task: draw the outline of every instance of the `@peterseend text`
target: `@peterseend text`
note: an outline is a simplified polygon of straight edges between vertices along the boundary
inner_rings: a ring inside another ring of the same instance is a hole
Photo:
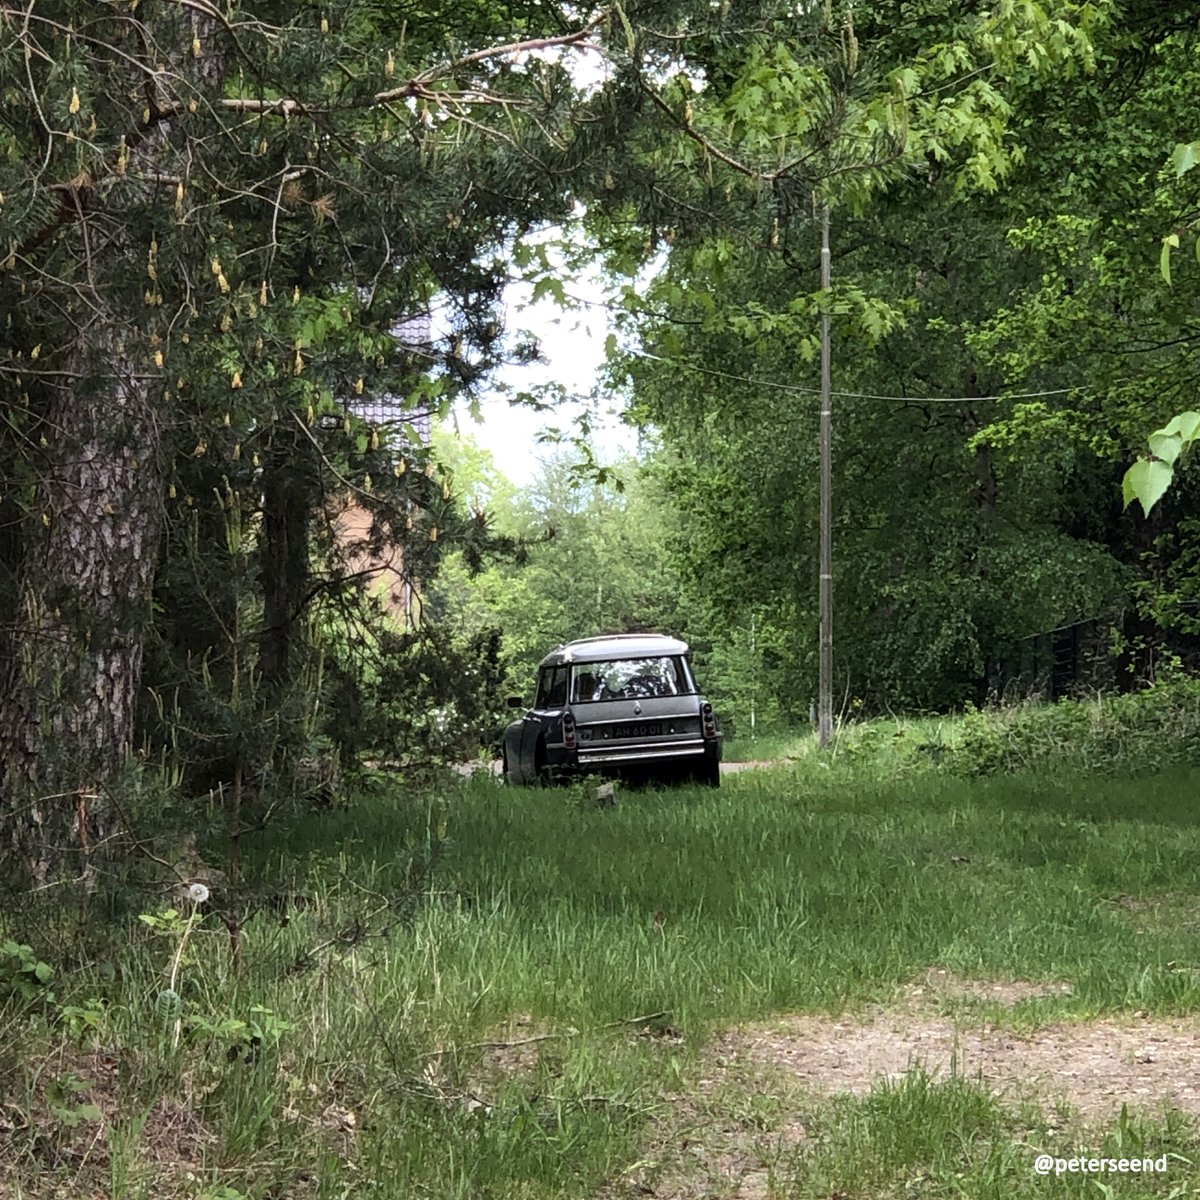
[[[1063,1158],[1041,1153],[1034,1161],[1034,1172],[1040,1176],[1072,1174],[1135,1173],[1164,1173],[1167,1169],[1168,1156],[1164,1154],[1156,1158],[1146,1157],[1136,1158],[1082,1157]]]

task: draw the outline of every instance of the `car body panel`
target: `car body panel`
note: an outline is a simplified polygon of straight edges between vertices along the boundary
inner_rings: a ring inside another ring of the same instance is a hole
[[[695,683],[685,642],[660,635],[638,634],[585,639],[555,648],[541,662],[534,706],[507,727],[503,741],[504,772],[510,782],[519,785],[553,781],[555,777],[632,770],[687,773],[716,784],[723,745],[718,721]],[[569,743],[564,729],[573,722],[573,745]],[[706,711],[709,733],[705,735]]]

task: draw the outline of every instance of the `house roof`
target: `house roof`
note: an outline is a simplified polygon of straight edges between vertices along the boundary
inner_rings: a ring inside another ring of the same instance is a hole
[[[682,640],[659,634],[638,633],[601,636],[578,640],[557,647],[542,660],[541,666],[553,666],[576,662],[592,662],[623,659],[687,654],[689,645]]]

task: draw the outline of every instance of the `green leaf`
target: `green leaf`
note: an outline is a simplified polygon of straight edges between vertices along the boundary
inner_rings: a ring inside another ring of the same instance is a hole
[[[1160,258],[1160,269],[1163,277],[1167,284],[1171,284],[1170,252],[1172,248],[1179,248],[1179,238],[1177,234],[1170,234],[1163,237]]]
[[[1148,459],[1141,459],[1127,470],[1123,483],[1124,506],[1127,508],[1134,498],[1141,502],[1144,514],[1148,516],[1153,507],[1161,498],[1169,486],[1173,477],[1173,468],[1163,461]]]
[[[1182,440],[1178,434],[1159,431],[1150,435],[1149,442],[1151,453],[1157,458],[1173,466],[1182,450]]]
[[[1192,411],[1187,411],[1176,416],[1162,429],[1151,435],[1152,438],[1158,434],[1179,436],[1183,442],[1181,448],[1185,449],[1200,436],[1200,412]]]
[[[1178,143],[1174,149],[1170,161],[1175,168],[1177,177],[1184,175],[1200,162],[1200,141],[1190,143]]]
[[[566,300],[562,281],[551,276],[545,276],[535,283],[532,296],[533,301],[536,302],[546,296],[551,296],[559,306],[566,307]]]

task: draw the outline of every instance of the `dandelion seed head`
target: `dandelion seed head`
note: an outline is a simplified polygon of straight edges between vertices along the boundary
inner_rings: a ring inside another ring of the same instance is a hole
[[[209,899],[210,893],[208,888],[205,884],[198,882],[194,882],[189,884],[186,890],[187,899],[194,904],[201,904],[205,902]]]

